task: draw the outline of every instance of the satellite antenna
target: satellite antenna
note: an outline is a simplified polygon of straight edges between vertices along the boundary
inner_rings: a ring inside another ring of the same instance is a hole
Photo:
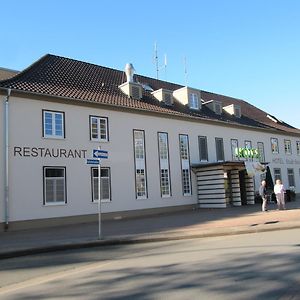
[[[164,64],[161,66],[159,66],[158,52],[157,48],[157,44],[155,41],[154,48],[154,57],[155,63],[156,75],[156,79],[159,79],[159,71],[163,69],[165,70],[165,78],[167,73],[167,71],[166,73],[167,65],[167,56],[165,53],[164,58]]]

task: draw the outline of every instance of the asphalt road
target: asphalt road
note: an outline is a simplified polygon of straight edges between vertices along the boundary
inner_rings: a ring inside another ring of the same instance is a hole
[[[0,299],[23,299],[27,300],[44,299],[207,299],[266,299],[295,300],[300,298],[300,229],[213,238],[186,240],[166,242],[86,249],[23,257],[0,261]]]

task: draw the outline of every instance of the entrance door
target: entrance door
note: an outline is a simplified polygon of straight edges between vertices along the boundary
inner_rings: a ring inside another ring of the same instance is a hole
[[[240,186],[241,200],[241,204],[243,205],[247,205],[247,201],[246,186],[245,181],[246,171],[244,170],[240,171],[239,172],[239,182]]]

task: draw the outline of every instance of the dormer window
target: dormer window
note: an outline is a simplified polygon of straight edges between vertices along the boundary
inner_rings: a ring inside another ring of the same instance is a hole
[[[199,109],[199,99],[197,94],[195,93],[189,93],[189,107],[192,109]]]
[[[212,110],[215,114],[220,115],[222,114],[222,103],[223,102],[214,100],[210,100],[208,101],[203,103],[203,105],[207,106],[210,110]]]
[[[240,106],[235,104],[230,104],[232,105],[229,105],[225,107],[223,107],[224,110],[231,115],[233,115],[238,118],[241,118],[241,108]]]
[[[221,115],[222,113],[222,107],[221,103],[215,101],[214,104],[214,110],[216,114]]]
[[[164,89],[161,88],[161,89],[151,92],[151,93],[155,98],[161,102],[163,102],[167,105],[169,106],[173,105],[173,98],[172,91]]]
[[[174,91],[173,92],[173,97],[179,102],[183,105],[189,105],[187,106],[191,109],[200,110],[202,105],[202,102],[200,101],[201,97],[201,91],[196,89],[185,86],[186,87],[183,87]]]
[[[171,105],[173,104],[172,95],[173,94],[167,93],[163,93],[163,101],[164,101],[166,105]]]
[[[235,106],[234,109],[234,115],[239,118],[241,118],[241,108],[239,106]]]

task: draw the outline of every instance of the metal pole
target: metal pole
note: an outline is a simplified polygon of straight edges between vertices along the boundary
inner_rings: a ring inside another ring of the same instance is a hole
[[[5,104],[5,231],[9,230],[8,229],[9,223],[9,98],[11,93],[11,89],[8,89]]]
[[[102,159],[98,158],[98,191],[98,239],[100,240],[102,239],[101,224],[101,160]],[[98,147],[98,150],[100,150],[100,147]]]

